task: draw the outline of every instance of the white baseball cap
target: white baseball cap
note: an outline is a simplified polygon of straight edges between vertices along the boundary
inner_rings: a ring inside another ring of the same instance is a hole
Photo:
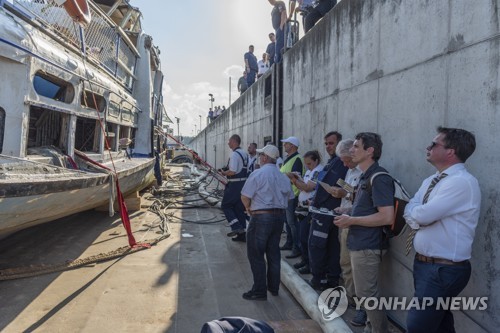
[[[300,145],[300,143],[299,139],[293,136],[290,137],[286,139],[281,140],[281,142],[288,143],[290,143],[297,147],[301,146]]]
[[[261,149],[256,149],[257,154],[258,153],[262,153],[274,159],[277,159],[279,156],[279,151],[277,147],[273,145],[267,145]]]

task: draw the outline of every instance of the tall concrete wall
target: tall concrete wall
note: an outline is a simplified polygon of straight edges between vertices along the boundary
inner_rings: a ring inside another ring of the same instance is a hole
[[[425,160],[425,148],[431,141],[438,125],[465,128],[475,133],[478,147],[465,166],[479,179],[482,192],[482,211],[474,242],[472,263],[473,274],[463,296],[489,296],[488,310],[454,312],[457,332],[496,332],[500,323],[500,225],[496,224],[500,211],[498,207],[500,159],[496,142],[500,141],[499,73],[500,51],[499,0],[343,0],[284,56],[283,136],[296,135],[302,142],[301,153],[311,149],[322,149],[324,132],[338,129],[348,138],[363,130],[381,133],[384,144],[381,163],[414,194],[422,180],[435,171]],[[272,110],[265,107],[262,89],[263,82],[259,81],[255,87],[230,107],[229,112],[194,141],[197,150],[205,136],[225,154],[218,152],[217,157],[208,154],[208,160],[222,164],[229,152],[225,143],[230,134],[240,132],[245,143],[255,141],[261,146],[261,137],[272,131]],[[406,234],[392,240],[390,254],[384,258],[382,286],[384,295],[413,296],[413,281],[411,273],[412,259],[402,255]],[[395,320],[404,325],[406,312],[389,313]]]

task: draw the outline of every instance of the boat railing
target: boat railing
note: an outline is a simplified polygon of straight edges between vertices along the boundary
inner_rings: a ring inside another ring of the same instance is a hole
[[[122,29],[115,24],[105,13],[96,6],[93,2],[89,1],[89,5],[92,19],[89,25],[83,28],[85,39],[85,50],[88,57],[96,62],[104,68],[119,81],[131,92],[135,79],[134,75],[138,51]],[[13,0],[12,3],[15,9],[30,19],[35,20],[44,27],[62,38],[64,41],[72,46],[81,50],[80,32],[79,27],[67,13],[64,8],[49,0]]]

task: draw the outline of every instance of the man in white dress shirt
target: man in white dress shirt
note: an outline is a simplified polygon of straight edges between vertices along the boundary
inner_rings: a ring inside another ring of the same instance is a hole
[[[415,295],[422,303],[423,296],[435,299],[433,305],[419,311],[412,307],[407,316],[407,333],[419,332],[454,332],[453,314],[448,310],[436,308],[437,297],[456,297],[467,285],[471,272],[470,258],[475,231],[479,219],[481,195],[477,179],[466,170],[464,163],[474,152],[476,146],[474,134],[462,129],[438,127],[438,134],[427,148],[427,160],[437,169],[436,173],[424,180],[419,190],[406,206],[405,219],[412,229],[413,245],[416,251],[413,270]],[[408,238],[410,249],[412,237]]]

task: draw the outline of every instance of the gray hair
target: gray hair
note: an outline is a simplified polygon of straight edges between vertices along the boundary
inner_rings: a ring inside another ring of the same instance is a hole
[[[349,156],[350,156],[350,150],[353,146],[354,141],[351,139],[346,139],[339,142],[336,148],[336,154],[338,157]]]

